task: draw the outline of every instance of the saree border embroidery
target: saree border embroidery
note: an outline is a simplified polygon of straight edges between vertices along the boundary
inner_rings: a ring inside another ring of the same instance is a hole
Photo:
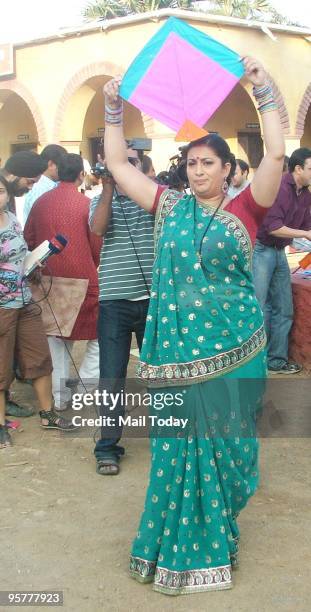
[[[145,362],[140,362],[138,366],[137,373],[138,377],[143,380],[148,380],[149,384],[155,385],[163,383],[170,385],[183,384],[181,385],[193,384],[193,382],[201,382],[232,370],[251,359],[264,347],[266,340],[264,325],[262,325],[252,336],[241,345],[223,353],[219,353],[215,356],[189,362],[179,363],[171,363],[158,366],[149,364]]]
[[[228,230],[233,232],[234,237],[237,241],[242,252],[248,260],[252,259],[253,248],[249,234],[243,222],[235,215],[224,209],[218,212],[215,216],[215,220],[219,220],[222,224],[226,226]],[[175,205],[187,197],[186,195],[182,196],[178,192],[168,189],[161,194],[156,212],[155,219],[154,239],[155,245],[155,256],[156,254],[159,240],[165,219],[171,212]],[[197,199],[196,204],[202,209],[212,212],[214,208],[207,205],[202,205]]]
[[[213,568],[198,569],[181,571],[172,571],[162,567],[157,566],[155,575],[154,586],[154,590],[165,592],[173,592],[177,594],[210,590],[227,589],[232,587],[232,573],[230,565]]]
[[[234,238],[238,241],[239,247],[247,259],[250,260],[252,259],[253,246],[247,229],[239,217],[228,211],[224,208],[219,211],[215,216],[215,220],[219,220],[221,223],[227,227],[228,231],[233,231]],[[204,205],[197,201],[199,207],[204,210],[208,210],[212,213],[214,209],[213,207]]]
[[[130,575],[142,582],[148,582],[153,581],[155,573],[156,567],[156,563],[139,557],[130,556]]]
[[[228,589],[232,587],[232,570],[231,565],[227,565],[218,567],[179,571],[173,571],[163,567],[156,566],[156,563],[142,559],[138,557],[131,556],[130,563],[130,572],[131,576],[140,581],[149,582],[154,579],[154,590],[166,593],[175,594],[180,594],[192,592],[197,592],[209,590],[217,590]]]
[[[231,213],[224,210],[215,216],[219,218],[220,222],[226,226],[229,231],[233,231],[234,238],[238,241],[239,247],[245,256],[247,260],[252,260],[252,253],[253,249],[249,234],[247,230],[241,220],[237,217]]]
[[[158,244],[161,233],[165,219],[169,214],[174,206],[185,197],[178,192],[168,189],[167,189],[160,196],[158,205],[156,211],[155,219],[154,238],[154,252],[156,257]]]

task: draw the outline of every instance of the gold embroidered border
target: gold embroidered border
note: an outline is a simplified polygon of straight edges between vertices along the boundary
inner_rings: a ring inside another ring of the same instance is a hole
[[[158,366],[150,365],[145,362],[140,362],[137,369],[137,376],[143,381],[148,381],[149,387],[165,385],[187,385],[196,382],[202,382],[229,372],[247,362],[251,359],[264,348],[266,341],[266,336],[263,324],[251,337],[240,346],[232,349],[224,353],[220,353],[215,356],[189,362],[180,363],[171,363]]]
[[[169,570],[166,568],[155,566],[155,562],[147,561],[138,557],[131,557],[130,572],[135,579],[145,582],[154,578],[154,590],[172,595],[185,594],[193,592],[200,592],[208,590],[214,590],[227,589],[232,587],[232,570],[231,565],[222,566],[213,568],[205,568],[192,570],[176,571]]]
[[[207,590],[214,590],[227,589],[232,587],[232,576],[231,565],[221,567],[201,569],[181,571],[182,572],[173,571],[157,566],[154,581],[154,590],[174,595],[206,591]]]
[[[246,257],[251,261],[252,255],[252,251],[253,249],[249,234],[246,228],[241,220],[235,215],[225,210],[219,212],[219,216],[221,223],[225,225],[228,229],[228,231],[233,230],[233,234],[235,238],[239,243],[239,247]],[[231,224],[235,224],[235,228],[231,228]]]
[[[221,223],[228,227],[228,230],[231,229],[229,223],[235,223],[234,236],[239,243],[239,247],[246,256],[251,259],[252,255],[253,248],[249,233],[247,229],[239,217],[232,213],[228,211],[224,208],[218,212],[215,216],[215,220],[219,219]],[[214,207],[204,205],[197,201],[198,205],[203,209],[207,209],[212,212],[214,209]]]
[[[156,211],[155,219],[154,238],[154,245],[155,255],[156,257],[158,243],[164,222],[166,218],[169,214],[173,207],[181,200],[185,197],[185,196],[171,189],[167,189],[160,196],[158,205]]]
[[[139,557],[130,556],[130,575],[135,578],[140,582],[148,582],[153,581],[155,573],[156,567],[156,563]]]
[[[230,560],[232,568],[233,569],[237,569],[239,566],[239,536],[236,536],[233,540],[236,548],[235,552],[230,553]]]
[[[218,219],[223,224],[228,227],[228,230],[233,229],[234,236],[238,242],[240,248],[246,257],[247,256],[250,260],[252,257],[252,251],[253,249],[249,234],[245,226],[239,217],[228,211],[224,208],[215,215],[215,220]],[[170,189],[167,189],[161,194],[157,208],[155,218],[154,240],[155,244],[155,254],[156,254],[158,242],[165,218],[168,216],[170,212],[177,202],[181,201],[185,196],[181,196],[180,193]],[[196,202],[201,208],[213,212],[215,208],[210,206],[201,204],[197,199]],[[235,227],[231,228],[229,224],[234,224]]]

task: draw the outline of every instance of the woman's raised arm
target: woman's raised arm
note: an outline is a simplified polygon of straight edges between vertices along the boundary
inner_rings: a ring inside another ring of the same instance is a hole
[[[119,95],[119,89],[121,81],[121,76],[111,80],[104,85],[105,105],[105,128],[104,147],[106,163],[117,184],[127,196],[147,211],[151,211],[157,192],[157,184],[145,175],[128,161],[127,151],[123,129],[122,116],[122,101]]]
[[[259,62],[252,58],[246,57],[244,60],[244,65],[247,77],[254,86],[253,93],[258,105],[259,111],[262,117],[263,137],[266,153],[255,173],[251,186],[251,192],[256,202],[263,207],[269,208],[273,204],[278,193],[282,176],[283,164],[285,152],[285,143],[277,105],[274,100],[273,93],[265,72],[263,68]]]

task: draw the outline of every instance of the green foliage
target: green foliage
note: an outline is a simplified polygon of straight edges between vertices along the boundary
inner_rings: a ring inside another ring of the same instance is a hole
[[[118,0],[95,0],[94,2],[90,2],[83,10],[83,16],[90,19],[102,18],[107,19],[118,17],[121,17],[126,15],[124,3]]]
[[[206,12],[244,19],[258,20],[288,25],[299,25],[292,22],[286,17],[277,12],[271,4],[269,0],[211,0],[208,8],[205,8]]]
[[[215,5],[215,12],[220,14],[229,16],[234,17],[246,19],[253,19],[257,18],[270,11],[270,8],[268,0],[214,0],[216,1],[211,3]]]
[[[138,13],[153,11],[166,8],[185,9],[191,9],[193,2],[188,0],[172,0],[168,1],[160,0],[95,0],[87,5],[83,11],[83,16],[90,19],[100,18],[107,19],[115,17],[120,17]]]
[[[93,0],[88,3],[83,11],[83,16],[88,19],[109,19],[117,17],[122,17],[134,14],[158,10],[167,8],[174,9],[183,9],[205,11],[211,13],[244,19],[269,21],[273,23],[278,23],[290,25],[296,25],[276,11],[271,5],[269,0],[211,0],[208,7],[202,7],[200,2],[185,0]]]

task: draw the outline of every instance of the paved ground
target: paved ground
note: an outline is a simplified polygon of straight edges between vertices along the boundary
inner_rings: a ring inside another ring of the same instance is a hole
[[[153,592],[150,585],[141,585],[129,578],[127,572],[129,551],[143,505],[149,463],[148,440],[126,440],[127,454],[119,477],[101,477],[95,473],[92,439],[65,436],[58,433],[40,430],[37,416],[22,421],[23,431],[14,433],[14,448],[0,453],[1,518],[0,523],[0,589],[28,590],[64,589],[65,612],[92,612],[155,611],[264,612],[308,612],[311,608],[310,582],[311,544],[311,506],[310,439],[300,437],[263,439],[261,447],[261,488],[241,516],[239,521],[242,535],[240,567],[234,575],[233,590],[198,594],[172,598]],[[291,420],[299,421],[301,412],[309,419],[310,381],[301,376],[299,401],[292,390],[287,388],[286,395],[291,394]],[[16,384],[17,397],[27,405],[33,403],[32,388],[27,385]],[[277,411],[283,416],[283,399]]]

